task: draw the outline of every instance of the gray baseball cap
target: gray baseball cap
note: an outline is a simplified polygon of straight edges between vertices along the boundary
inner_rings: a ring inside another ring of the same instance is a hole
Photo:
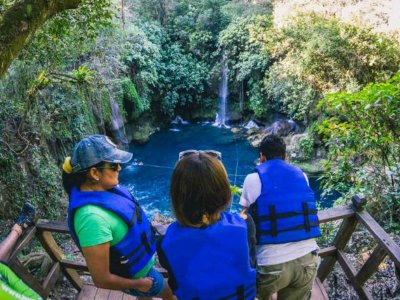
[[[77,144],[73,150],[71,161],[73,171],[71,172],[76,173],[83,170],[88,168],[101,162],[120,163],[126,163],[130,161],[133,155],[132,153],[118,149],[116,145],[110,140],[110,138],[104,135],[91,135],[83,139]]]

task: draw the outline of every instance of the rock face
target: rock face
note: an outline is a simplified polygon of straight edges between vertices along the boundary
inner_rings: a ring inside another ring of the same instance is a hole
[[[290,135],[284,138],[286,144],[287,154],[290,159],[295,160],[304,160],[307,155],[301,147],[301,141],[308,138],[308,134],[307,133],[304,133],[300,134]]]
[[[140,124],[140,125],[136,124],[132,125],[133,124],[127,124],[125,128],[128,140],[131,141],[141,144],[148,142],[150,135],[159,130],[159,128],[155,127],[154,127],[149,123]]]

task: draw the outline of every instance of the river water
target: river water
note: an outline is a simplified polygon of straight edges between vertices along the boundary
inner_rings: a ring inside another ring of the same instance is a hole
[[[222,155],[222,160],[227,170],[231,184],[242,187],[245,176],[254,171],[255,164],[259,152],[249,144],[246,140],[235,135],[228,129],[213,127],[209,123],[174,126],[160,131],[152,135],[149,142],[144,145],[130,144],[130,151],[134,154],[131,162],[124,166],[120,176],[120,183],[129,189],[147,213],[151,216],[158,212],[164,215],[172,215],[170,206],[169,187],[172,172],[180,151],[191,149],[207,150],[211,149],[220,151]],[[318,188],[319,184],[316,176],[309,176],[310,185],[322,207],[328,207],[332,205],[333,199],[329,198],[321,199],[321,192]],[[231,211],[239,210],[238,199],[234,197]]]

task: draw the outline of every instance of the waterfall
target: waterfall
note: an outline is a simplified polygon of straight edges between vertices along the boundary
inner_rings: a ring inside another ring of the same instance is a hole
[[[127,149],[129,144],[126,136],[124,127],[124,123],[121,116],[119,107],[116,101],[111,97],[110,96],[109,101],[111,110],[112,118],[111,122],[112,132],[114,138],[118,143],[121,146],[125,149]]]
[[[216,119],[214,125],[217,126],[224,127],[228,127],[226,124],[227,118],[227,114],[226,116],[227,111],[228,97],[228,67],[227,63],[225,59],[223,59],[222,76],[221,81],[219,87],[219,110],[216,116]]]

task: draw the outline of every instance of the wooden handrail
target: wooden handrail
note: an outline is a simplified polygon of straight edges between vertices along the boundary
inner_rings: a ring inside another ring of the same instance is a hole
[[[318,271],[318,277],[322,282],[331,272],[336,262],[338,262],[360,298],[363,299],[372,299],[372,297],[364,285],[367,281],[378,269],[383,260],[388,256],[393,260],[396,266],[400,269],[400,248],[381,227],[363,208],[366,202],[363,197],[353,196],[351,205],[319,211],[318,215],[320,223],[326,223],[334,221],[342,220],[332,245],[318,251],[318,255],[323,259]],[[18,253],[29,241],[35,235],[38,237],[44,248],[54,262],[53,266],[43,285],[38,284],[35,280],[33,288],[39,291],[41,295],[47,296],[51,289],[55,283],[55,279],[60,271],[64,273],[78,291],[82,286],[82,282],[77,272],[89,272],[85,262],[74,261],[67,259],[61,249],[53,238],[52,233],[70,234],[66,222],[45,220],[41,219],[37,223],[35,228],[28,232],[27,237],[21,242],[12,255],[12,259],[17,261],[14,267],[26,280],[30,281],[33,277],[25,272],[23,268],[16,258]],[[377,242],[377,245],[368,259],[358,272],[354,268],[346,257],[343,251],[351,237],[355,229],[359,224],[364,225]],[[159,225],[158,228],[160,232],[165,232],[165,226]],[[165,270],[163,275],[167,276]]]

